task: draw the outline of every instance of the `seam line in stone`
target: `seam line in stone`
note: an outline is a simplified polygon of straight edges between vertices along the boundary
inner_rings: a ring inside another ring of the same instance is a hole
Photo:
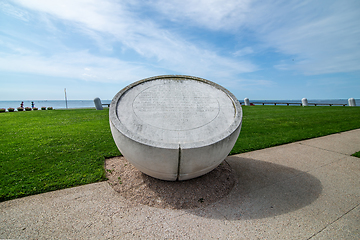
[[[179,179],[180,172],[180,168],[181,154],[181,147],[179,143],[178,159],[177,175],[176,181],[180,180]]]

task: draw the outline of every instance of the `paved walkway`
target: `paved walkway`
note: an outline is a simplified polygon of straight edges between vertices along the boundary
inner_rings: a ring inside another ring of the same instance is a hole
[[[227,161],[235,171],[237,182],[231,193],[220,201],[204,208],[188,210],[166,210],[145,206],[129,207],[126,201],[105,182],[98,183],[37,195],[0,203],[0,239],[156,239],[208,239],[212,238],[229,239],[360,239],[360,159],[349,156],[360,149],[360,129],[351,131],[228,157]]]

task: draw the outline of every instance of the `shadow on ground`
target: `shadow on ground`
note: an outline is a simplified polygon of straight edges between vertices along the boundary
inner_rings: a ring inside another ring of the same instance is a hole
[[[234,156],[230,156],[226,160],[231,166],[236,179],[236,183],[230,194],[225,197],[216,203],[210,206],[197,211],[195,210],[189,212],[199,216],[212,218],[241,219],[258,219],[271,217],[291,212],[309,205],[317,199],[322,191],[322,185],[319,179],[308,173],[284,166],[268,162]],[[218,214],[214,214],[212,210],[216,210]]]
[[[107,159],[105,166],[109,184],[123,197],[128,200],[128,205],[146,205],[157,208],[182,209],[199,216],[212,218],[243,219],[257,219],[275,216],[290,212],[305,207],[317,199],[322,191],[321,181],[308,173],[284,166],[268,162],[234,156],[230,156],[218,167],[206,175],[190,180],[173,182],[156,179],[148,176],[140,172],[122,157]],[[214,209],[220,214],[211,214]]]

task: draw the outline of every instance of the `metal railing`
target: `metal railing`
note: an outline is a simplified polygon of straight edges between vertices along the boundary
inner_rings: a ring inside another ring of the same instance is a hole
[[[293,105],[297,105],[302,106],[302,103],[297,102],[290,102],[292,103],[286,102],[251,102],[250,105],[283,105],[288,105],[286,106]],[[324,103],[308,103],[308,105],[321,106],[319,105],[330,106],[345,106],[348,104],[342,104]],[[245,105],[244,101],[239,101],[241,105]]]

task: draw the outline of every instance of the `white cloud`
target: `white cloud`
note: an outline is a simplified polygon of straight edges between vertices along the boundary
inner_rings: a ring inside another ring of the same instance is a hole
[[[254,53],[254,50],[250,47],[246,47],[241,49],[240,49],[233,53],[233,55],[237,57],[246,55]]]
[[[199,26],[214,30],[223,30],[232,31],[242,25],[246,22],[246,18],[249,13],[252,0],[229,0],[225,1],[221,0],[184,0],[180,1],[176,0],[156,0],[154,1],[150,1],[149,5],[155,6],[159,11],[173,21],[177,21],[186,22],[191,25],[195,24]]]
[[[0,70],[5,71],[10,71],[23,72],[44,75],[55,76],[93,81],[102,82],[130,82],[154,75],[156,73],[141,64],[129,63],[114,58],[104,57],[96,57],[84,51],[83,52],[79,52],[59,54],[55,56],[46,57],[33,55],[1,54],[0,57]]]
[[[282,63],[275,66],[279,69],[297,70],[305,74],[320,74],[356,71],[360,70],[360,47],[360,13],[360,4],[358,0],[337,1],[333,0],[320,1],[300,0],[289,1],[285,0],[274,1],[230,0],[226,1],[218,0],[193,0],[175,1],[163,0],[157,1],[150,1],[160,12],[179,24],[189,24],[217,31],[222,31],[230,33],[239,38],[239,45],[243,47],[235,52],[233,56],[241,56],[254,52],[252,48],[241,42],[246,32],[250,32],[255,39],[270,49],[274,49],[279,53],[287,55],[298,60],[289,64]]]
[[[5,2],[0,2],[0,10],[6,14],[21,20],[27,22],[29,21],[29,14],[28,12],[21,9],[16,8],[10,4],[9,4]]]
[[[106,0],[100,2],[95,0],[63,0],[59,1],[35,0],[14,0],[21,8],[2,4],[2,10],[16,16],[25,16],[23,20],[28,19],[26,9],[33,16],[37,15],[46,29],[52,33],[58,42],[53,46],[47,43],[48,39],[42,39],[22,34],[23,38],[46,49],[42,51],[39,47],[31,56],[30,46],[26,47],[17,42],[11,47],[17,51],[0,56],[1,69],[8,71],[17,71],[64,76],[95,81],[108,81],[137,80],[141,78],[159,74],[175,73],[199,76],[212,80],[228,78],[230,82],[238,79],[241,74],[255,71],[262,68],[246,58],[250,53],[253,60],[258,53],[254,40],[264,48],[276,51],[283,60],[274,64],[277,69],[299,71],[306,74],[319,74],[360,70],[360,54],[359,5],[358,1],[302,1],[208,0],[197,1],[193,0],[176,1],[154,0],[145,1],[135,0],[126,2]],[[226,34],[231,38],[237,39],[239,44],[225,54],[210,47],[219,43],[212,42],[208,45],[196,43],[182,32],[175,29],[166,27],[169,19],[177,26],[193,27],[214,33]],[[83,34],[95,42],[102,53],[113,53],[115,47],[121,48],[124,52],[113,54],[109,57],[97,56],[86,48],[72,47],[61,40],[63,34],[71,34],[58,27],[59,21],[77,34]],[[129,61],[126,55],[127,50],[137,53],[136,60]],[[262,80],[251,82],[260,86],[269,83]],[[148,10],[154,15],[142,14]],[[296,60],[288,63],[287,58]],[[17,40],[22,36],[18,33]],[[19,70],[20,65],[25,66]]]
[[[101,42],[103,38],[100,33],[104,33],[113,37],[120,42],[126,47],[134,50],[149,61],[152,60],[158,67],[175,72],[200,75],[204,73],[209,73],[206,75],[216,74],[216,70],[220,70],[224,73],[233,73],[238,74],[244,72],[250,72],[256,69],[255,65],[245,60],[239,61],[220,56],[216,52],[197,46],[178,35],[163,29],[155,23],[138,16],[129,10],[127,5],[110,1],[102,1],[100,5],[98,1],[84,1],[80,0],[76,1],[65,0],[59,1],[44,1],[17,0],[17,2],[28,8],[45,13],[64,20],[71,24],[79,24],[78,29],[89,34],[99,42]]]
[[[295,62],[283,63],[275,66],[280,69],[297,70],[305,74],[326,74],[331,73],[356,71],[360,70],[360,50],[358,46],[360,45],[360,14],[359,16],[360,5],[358,1],[329,1],[317,2],[309,1],[287,2],[280,1],[278,4],[262,6],[255,16],[263,16],[252,22],[254,30],[258,29],[258,34],[267,46],[275,48],[280,52],[294,58]],[[270,18],[269,14],[270,12],[274,13]]]

